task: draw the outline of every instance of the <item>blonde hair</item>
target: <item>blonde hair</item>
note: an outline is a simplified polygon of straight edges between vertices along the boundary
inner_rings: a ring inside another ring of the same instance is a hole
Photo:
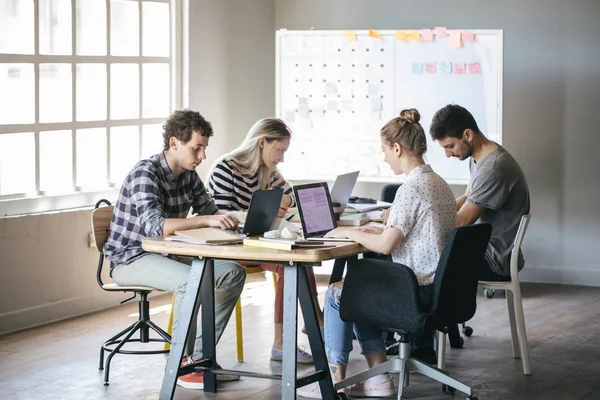
[[[417,156],[421,156],[426,152],[427,148],[426,136],[422,127],[419,122],[420,118],[419,112],[414,109],[406,109],[401,111],[399,116],[387,122],[381,130],[380,134],[387,144],[392,145],[397,142],[405,149]]]
[[[246,137],[239,147],[224,156],[224,161],[231,161],[241,173],[251,175],[256,173],[258,176],[259,189],[268,189],[270,184],[272,175],[278,170],[269,170],[267,166],[263,163],[259,143],[261,138],[265,138],[266,142],[279,141],[286,138],[291,138],[291,132],[287,126],[281,119],[273,118],[264,118],[255,123],[250,129]]]

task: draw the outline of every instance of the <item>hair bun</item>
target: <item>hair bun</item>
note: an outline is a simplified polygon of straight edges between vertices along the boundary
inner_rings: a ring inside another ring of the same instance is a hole
[[[410,109],[406,109],[401,111],[399,116],[402,120],[413,123],[418,123],[420,120],[420,115],[419,113],[416,109],[412,108]]]

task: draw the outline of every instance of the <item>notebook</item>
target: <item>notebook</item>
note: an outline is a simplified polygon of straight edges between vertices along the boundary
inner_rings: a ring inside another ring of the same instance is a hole
[[[337,227],[336,221],[328,188],[325,182],[297,185],[293,187],[294,192],[300,218],[304,234],[305,240],[319,240],[331,242],[335,241],[354,242],[352,239],[344,239],[324,238],[325,234]]]
[[[175,231],[175,235],[190,239],[192,239],[195,243],[208,244],[226,244],[241,243],[243,238],[242,236],[233,232],[210,227],[209,227],[180,231]]]

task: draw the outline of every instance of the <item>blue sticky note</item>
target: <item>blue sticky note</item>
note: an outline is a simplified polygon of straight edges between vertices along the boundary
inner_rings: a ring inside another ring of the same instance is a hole
[[[440,62],[439,65],[439,69],[440,73],[445,74],[452,74],[453,69],[452,67],[452,63],[450,62]]]
[[[421,62],[413,62],[412,65],[412,73],[415,74],[423,74],[423,68],[424,64]]]

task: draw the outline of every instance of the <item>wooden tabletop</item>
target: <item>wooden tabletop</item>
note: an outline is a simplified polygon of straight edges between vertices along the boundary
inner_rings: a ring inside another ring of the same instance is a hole
[[[286,261],[300,262],[319,262],[334,259],[348,257],[369,251],[358,243],[334,243],[331,247],[315,249],[299,249],[288,251],[262,248],[246,247],[241,244],[231,245],[209,245],[195,244],[173,241],[168,241],[162,238],[145,238],[142,242],[142,246],[145,251],[151,252],[203,257],[218,259],[267,261],[288,262]]]

